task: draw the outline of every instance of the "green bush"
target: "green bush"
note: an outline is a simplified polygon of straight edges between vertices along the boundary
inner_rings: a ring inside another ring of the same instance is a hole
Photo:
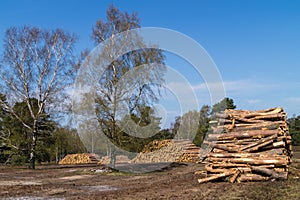
[[[9,160],[8,164],[15,165],[26,165],[24,164],[28,163],[28,157],[24,155],[20,155],[16,154],[17,155],[12,155]]]

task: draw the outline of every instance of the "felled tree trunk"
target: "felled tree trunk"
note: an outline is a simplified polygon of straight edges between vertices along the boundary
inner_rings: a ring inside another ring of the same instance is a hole
[[[208,177],[200,179],[198,179],[199,184],[200,183],[203,183],[218,179],[222,178],[235,174],[235,171],[231,170],[224,172],[220,174],[218,174]]]

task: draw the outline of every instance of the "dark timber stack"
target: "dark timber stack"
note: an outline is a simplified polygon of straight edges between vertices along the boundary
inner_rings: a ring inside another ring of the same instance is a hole
[[[218,179],[228,180],[229,182],[260,181],[287,179],[288,171],[287,165],[290,164],[290,158],[292,154],[291,137],[288,131],[288,127],[286,121],[286,114],[282,108],[271,108],[273,109],[255,111],[235,110],[225,110],[225,112],[216,114],[216,125],[212,127],[212,133],[208,135],[205,143],[213,147],[211,151],[206,158],[207,163],[206,167],[207,177],[198,180],[199,183],[202,183]]]

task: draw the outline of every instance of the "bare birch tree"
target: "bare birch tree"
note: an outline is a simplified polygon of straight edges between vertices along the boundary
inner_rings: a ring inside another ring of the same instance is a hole
[[[164,56],[158,48],[148,48],[137,32],[131,30],[140,27],[140,23],[136,14],[123,13],[113,6],[110,6],[107,11],[106,21],[102,20],[97,21],[93,28],[92,37],[96,45],[105,42],[106,46],[99,57],[102,63],[108,63],[108,66],[101,66],[104,70],[97,82],[95,99],[96,107],[96,115],[104,133],[114,145],[110,147],[111,167],[115,165],[115,145],[121,144],[118,137],[124,130],[118,126],[118,121],[121,120],[120,111],[122,106],[131,114],[140,115],[138,107],[151,106],[158,98],[158,89],[163,83],[163,77],[165,69],[162,64],[164,64]],[[123,32],[122,37],[116,40],[118,34]],[[148,67],[139,67],[146,64]],[[119,55],[122,51],[127,53]],[[138,46],[138,50],[131,51],[131,49],[137,49]],[[96,63],[95,57],[92,62]]]
[[[18,28],[16,27],[10,28],[6,31],[4,41],[4,51],[2,59],[0,71],[1,83],[1,92],[7,96],[7,102],[0,100],[0,105],[7,110],[28,129],[31,133],[30,166],[33,170],[35,168],[36,152],[36,145],[38,138],[38,124],[46,111],[53,114],[63,108],[67,95],[65,89],[73,83],[76,67],[74,63],[73,49],[76,38],[73,34],[68,33],[60,29],[52,30],[45,30],[34,27],[25,26]],[[27,124],[13,109],[14,103],[25,101],[33,121],[33,124]],[[38,108],[36,111],[30,101],[33,98],[37,100]]]

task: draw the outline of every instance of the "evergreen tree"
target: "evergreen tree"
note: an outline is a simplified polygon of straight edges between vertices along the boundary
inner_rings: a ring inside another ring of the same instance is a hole
[[[227,98],[225,98],[219,102],[213,105],[212,110],[212,114],[216,114],[215,113],[224,111],[226,109],[234,109],[236,108],[236,104],[235,106],[233,99],[229,98],[225,97]]]
[[[23,162],[27,162],[29,158],[29,154],[31,147],[32,139],[31,135],[31,131],[27,128],[23,126],[23,122],[30,126],[34,123],[29,110],[25,101],[22,102],[17,102],[13,107],[13,111],[16,116],[12,115],[7,116],[4,121],[5,123],[4,125],[5,129],[6,139],[14,148],[11,150],[10,155],[11,158],[9,162],[18,164],[22,164]],[[37,157],[37,161],[41,162],[44,161],[50,161],[50,151],[46,149],[50,146],[51,134],[55,126],[54,122],[49,119],[49,115],[44,112],[42,112],[40,119],[37,123],[38,137],[41,139],[36,143],[37,151],[36,153]],[[30,99],[31,108],[34,113],[38,112],[38,106],[37,99]],[[17,115],[19,119],[16,118]]]
[[[9,157],[11,149],[16,147],[11,143],[11,142],[9,133],[6,126],[9,125],[7,121],[9,118],[9,113],[5,107],[5,104],[7,104],[6,97],[6,96],[0,93],[0,99],[1,99],[0,103],[2,102],[6,102],[4,104],[0,104],[0,158],[0,162],[6,162],[6,161]]]
[[[200,113],[199,122],[199,126],[195,137],[193,141],[194,144],[198,146],[202,146],[201,145],[204,139],[209,127],[210,113],[210,106],[206,105],[203,105],[201,109],[199,115]]]
[[[288,119],[289,131],[292,138],[292,144],[295,145],[299,146],[300,144],[300,115],[296,117],[296,116],[293,117]]]

